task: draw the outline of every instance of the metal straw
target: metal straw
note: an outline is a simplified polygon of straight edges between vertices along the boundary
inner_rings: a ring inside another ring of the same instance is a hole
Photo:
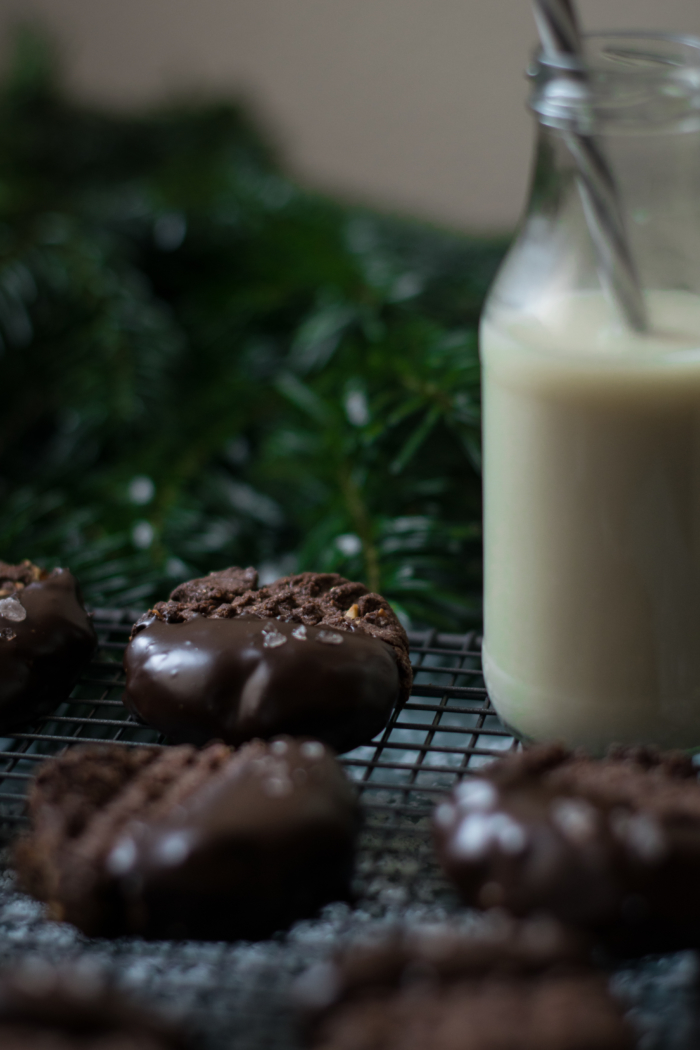
[[[630,249],[614,176],[606,158],[593,136],[570,132],[564,137],[576,164],[579,189],[589,230],[596,250],[601,281],[618,306],[629,327],[638,332],[649,331],[648,314],[637,270]],[[554,59],[563,55],[582,57],[583,51],[581,36],[573,0],[533,0],[535,17],[544,53]],[[585,83],[585,73],[571,73]]]

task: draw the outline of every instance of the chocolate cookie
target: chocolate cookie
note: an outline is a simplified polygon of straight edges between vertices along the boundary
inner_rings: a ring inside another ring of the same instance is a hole
[[[542,745],[518,754],[512,754],[479,772],[478,778],[465,779],[434,812],[434,833],[440,860],[466,903],[484,908],[500,906],[519,916],[545,911],[567,922],[604,931],[623,946],[638,937],[640,948],[664,947],[697,935],[700,918],[700,899],[697,888],[700,871],[700,786],[691,758],[679,753],[660,753],[644,748],[614,748],[606,759],[595,760],[557,745]]]
[[[56,569],[50,574],[26,561],[19,565],[9,565],[0,561],[0,732],[48,713],[68,696],[80,673],[96,648],[96,636],[92,623],[82,604],[76,579],[65,569]]]
[[[374,943],[352,947],[329,964],[318,965],[299,980],[295,996],[307,1014],[308,1045],[317,1050],[554,1050],[632,1050],[633,1035],[607,989],[605,980],[591,969],[580,946],[561,927],[550,921],[515,923],[502,920],[474,936],[454,932],[444,926],[398,932]]]
[[[48,904],[48,917],[73,923],[89,935],[115,936],[130,933],[150,938],[234,939],[263,937],[313,914],[328,901],[348,898],[359,812],[356,793],[328,749],[322,743],[282,738],[268,744],[257,740],[234,753],[222,743],[198,751],[191,746],[126,748],[115,745],[74,748],[41,766],[28,799],[32,831],[16,846],[16,866],[22,888]]]
[[[396,702],[409,696],[412,679],[407,635],[387,602],[358,583],[350,582],[337,575],[304,573],[256,590],[256,570],[231,568],[177,587],[168,602],[160,603],[136,623],[125,657],[127,679],[124,703],[135,716],[176,740],[200,744],[217,737],[235,745],[257,737],[269,738],[281,733],[315,736],[341,752],[369,742],[386,724]]]
[[[173,1028],[134,1006],[96,977],[77,970],[65,969],[59,972],[46,965],[37,963],[0,976],[0,1046],[5,1050],[184,1050],[190,1044]]]

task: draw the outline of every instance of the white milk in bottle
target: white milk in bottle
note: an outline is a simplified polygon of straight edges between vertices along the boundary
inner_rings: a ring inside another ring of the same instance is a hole
[[[557,72],[539,70],[534,107],[540,118],[540,143],[531,206],[522,230],[493,288],[482,321],[485,588],[484,669],[490,696],[503,720],[525,738],[560,740],[601,753],[610,743],[648,743],[672,747],[700,747],[700,125],[700,44],[666,38],[605,37],[590,45],[606,76],[596,86],[603,116],[590,109],[616,167],[651,319],[651,335],[632,333],[602,291],[576,185],[576,176],[561,137],[582,115],[552,91]],[[637,65],[629,57],[644,54]]]
[[[552,305],[550,322],[496,315],[483,323],[485,530],[485,670],[491,696],[504,720],[529,737],[561,739],[600,750],[611,741],[651,741],[675,747],[700,739],[700,296],[660,291],[650,295],[654,337],[633,336],[609,319],[610,308],[600,293],[581,294]]]

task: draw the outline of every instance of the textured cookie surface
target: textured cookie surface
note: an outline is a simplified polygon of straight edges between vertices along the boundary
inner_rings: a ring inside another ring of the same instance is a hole
[[[28,562],[12,566],[0,561],[0,732],[49,712],[67,697],[80,672],[93,653],[96,643],[94,628],[82,604],[75,578],[66,570],[58,569],[49,574]]]
[[[592,970],[578,944],[561,928],[550,922],[501,923],[472,937],[439,927],[400,932],[371,944],[355,946],[300,978],[296,994],[307,1014],[308,1044],[317,1050],[484,1050],[631,1050],[634,1041],[618,1007],[608,993],[604,979]]]
[[[621,923],[632,931],[673,920],[684,923],[700,919],[697,883],[700,872],[700,785],[691,759],[679,753],[659,753],[643,748],[614,749],[606,759],[596,760],[555,745],[542,745],[493,763],[475,779],[465,780],[434,812],[434,829],[439,856],[466,903],[483,907],[503,906],[519,916],[545,910],[568,922],[594,927]]]
[[[160,603],[136,624],[125,658],[127,677],[125,703],[138,718],[179,740],[199,744],[216,737],[235,744],[258,736],[267,738],[282,733],[317,736],[341,752],[367,742],[384,727],[396,702],[408,696],[412,680],[407,635],[386,601],[363,586],[333,574],[300,574],[256,590],[256,572],[232,568],[176,587],[169,602]]]
[[[41,766],[29,798],[31,830],[16,846],[15,862],[22,888],[47,903],[49,917],[71,922],[90,935],[116,936],[130,932],[149,937],[228,939],[265,936],[337,899],[347,899],[359,816],[355,792],[327,748],[317,741],[279,739],[269,744],[256,741],[233,753],[222,743],[198,751],[188,746],[168,748],[100,746],[73,749]]]
[[[58,972],[47,966],[35,964],[31,967],[21,967],[13,972],[0,974],[0,1046],[5,1050],[185,1050],[188,1045],[181,1035],[159,1020],[135,1007],[96,978],[68,968]]]

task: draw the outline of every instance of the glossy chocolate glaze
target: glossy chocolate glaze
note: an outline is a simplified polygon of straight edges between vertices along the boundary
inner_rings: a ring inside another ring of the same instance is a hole
[[[49,712],[68,696],[84,665],[90,658],[96,646],[96,635],[91,621],[82,605],[76,580],[68,570],[58,569],[44,578],[36,580],[0,599],[0,732]]]
[[[400,693],[399,671],[390,646],[359,631],[338,631],[243,615],[230,620],[196,616],[185,623],[166,623],[154,617],[131,641],[124,656],[127,680],[124,702],[134,715],[178,741],[202,744],[215,737],[236,745],[256,737],[267,738],[283,733],[315,736],[342,753],[368,741],[384,727]]]
[[[478,778],[467,779],[435,810],[433,824],[438,856],[466,904],[483,908],[502,907],[519,917],[546,912],[568,923],[595,930],[623,951],[668,950],[698,942],[700,930],[700,900],[696,889],[700,870],[700,787],[689,756],[653,753],[639,747],[597,761],[555,745],[544,745],[488,766]]]
[[[265,937],[303,917],[310,917],[326,902],[349,899],[355,840],[360,824],[357,795],[330,751],[319,742],[281,738],[268,745],[258,741],[244,747],[187,798],[158,818],[136,820],[117,835],[102,863],[123,908],[124,930],[150,937],[225,939]]]

